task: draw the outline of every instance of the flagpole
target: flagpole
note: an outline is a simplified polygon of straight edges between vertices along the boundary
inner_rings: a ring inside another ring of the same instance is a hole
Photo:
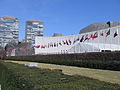
[[[111,43],[112,39],[111,41],[111,35],[109,35],[110,43],[110,50],[111,48]],[[109,27],[109,30],[111,34],[111,27]]]
[[[92,52],[94,52],[93,41],[93,32],[92,34],[92,41],[91,39],[92,43]]]
[[[108,30],[105,30],[104,41],[104,50],[105,52],[106,40],[106,31]]]
[[[119,39],[118,34],[119,36],[118,31],[119,26],[116,27],[117,30],[115,30],[114,37],[115,38],[117,39],[117,49],[119,52]]]
[[[100,29],[98,32],[98,48],[100,51],[100,46],[99,48],[100,44],[99,46],[100,42]],[[98,50],[98,52],[99,52],[99,51]]]
[[[110,48],[109,49],[111,49],[111,43],[112,39],[111,41],[111,35],[109,35],[110,41]],[[110,32],[111,34],[111,27],[109,27]],[[112,50],[110,50],[110,51],[111,51]]]
[[[110,21],[107,22],[109,28],[108,29],[109,29],[107,32],[107,34],[108,34],[108,32],[110,29],[111,28],[111,22]],[[110,48],[111,48],[111,40],[110,40]],[[108,36],[108,35],[107,36]]]
[[[118,37],[118,51],[119,49],[119,36]],[[119,24],[117,27],[117,34],[119,35],[118,32]]]

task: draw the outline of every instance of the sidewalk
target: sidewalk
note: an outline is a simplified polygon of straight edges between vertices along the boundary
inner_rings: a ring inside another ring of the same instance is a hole
[[[74,75],[75,74],[91,78],[98,79],[98,80],[107,82],[120,84],[120,71],[116,71],[104,70],[95,69],[83,68],[70,66],[58,65],[52,64],[38,63],[38,66],[36,67],[41,68],[58,69],[62,69],[63,73],[66,74]],[[6,62],[11,62],[20,64],[33,63],[35,62],[31,62],[19,61],[8,61]]]

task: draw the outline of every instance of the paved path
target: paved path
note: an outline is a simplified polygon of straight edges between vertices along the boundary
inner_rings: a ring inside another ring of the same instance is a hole
[[[120,84],[120,71],[115,71],[103,70],[95,69],[83,68],[70,66],[58,65],[52,64],[38,63],[38,66],[36,67],[41,68],[58,69],[62,69],[63,71],[63,73],[73,75],[75,74],[84,76],[96,79],[107,82],[116,83]],[[18,61],[6,61],[8,62],[19,63],[19,64],[34,63],[32,62]]]

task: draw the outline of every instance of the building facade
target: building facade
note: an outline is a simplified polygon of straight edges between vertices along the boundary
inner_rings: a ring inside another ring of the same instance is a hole
[[[73,53],[77,53],[94,52],[111,51],[120,51],[120,25],[119,25],[112,27],[107,27],[109,28],[93,31],[91,29],[91,32],[87,32],[76,35],[65,36],[51,37],[36,37],[35,42],[35,54],[58,54]]]
[[[25,42],[30,43],[33,45],[35,44],[35,37],[38,36],[43,36],[43,22],[42,22],[35,20],[29,20],[27,21],[26,22],[25,38]]]
[[[7,43],[8,44],[10,42],[16,42],[17,44],[18,40],[18,26],[19,22],[17,18],[8,16],[4,16],[6,17],[0,17],[0,49],[4,49]]]

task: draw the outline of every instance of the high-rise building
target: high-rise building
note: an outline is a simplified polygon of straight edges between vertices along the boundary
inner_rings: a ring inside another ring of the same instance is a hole
[[[5,17],[0,17],[0,49],[4,49],[7,43],[8,44],[10,42],[18,42],[18,26],[19,22],[17,18],[8,16],[3,16]]]
[[[35,43],[35,37],[38,36],[43,36],[43,22],[35,20],[29,20],[27,21],[26,22],[26,28],[25,32],[26,30],[25,34],[26,32],[25,37],[25,42],[31,43],[33,46]]]

